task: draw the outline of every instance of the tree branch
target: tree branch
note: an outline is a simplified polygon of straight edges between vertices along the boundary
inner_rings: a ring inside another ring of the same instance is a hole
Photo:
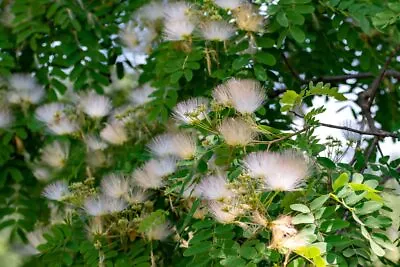
[[[400,45],[398,45],[391,53],[387,59],[379,75],[374,81],[370,88],[367,92],[369,92],[369,97],[368,106],[371,107],[377,92],[380,84],[393,58],[397,53],[400,49]]]
[[[380,131],[376,128],[374,119],[372,117],[371,111],[370,109],[374,100],[380,84],[392,59],[400,49],[400,45],[398,45],[391,53],[387,59],[379,74],[374,80],[368,90],[365,91],[359,94],[359,96],[357,100],[357,103],[360,107],[362,111],[363,115],[366,119],[369,127],[373,132],[377,132]]]
[[[310,81],[317,82],[333,83],[337,83],[345,81],[349,79],[364,79],[371,78],[375,76],[374,74],[370,72],[353,74],[348,74],[333,76],[322,76],[318,78],[314,78],[306,80],[300,78],[300,76],[297,76],[296,71],[292,72],[291,72],[293,76],[303,84],[308,84]],[[385,71],[384,76],[385,77],[393,77],[400,80],[400,71],[392,70],[390,69]],[[274,98],[287,91],[288,89],[284,88],[283,89],[273,90],[268,93],[269,98]],[[287,61],[286,66],[290,66]],[[292,67],[288,68],[293,70],[293,68]]]
[[[371,144],[368,148],[364,155],[364,162],[363,166],[360,170],[360,173],[363,173],[367,166],[367,164],[375,148],[379,143],[379,137],[375,136]]]
[[[375,75],[371,72],[351,74],[347,74],[331,76],[323,76],[315,78],[307,79],[302,79],[299,74],[299,73],[290,63],[288,58],[282,53],[281,55],[284,62],[290,72],[294,78],[304,84],[308,84],[310,81],[317,82],[325,82],[334,83],[344,81],[348,79],[362,79],[375,77]],[[392,70],[387,69],[389,65],[391,60],[400,49],[400,45],[394,49],[388,59],[385,63],[385,65],[382,70],[378,77],[379,79],[379,84],[383,77],[394,77],[400,80],[400,71]]]
[[[351,128],[346,126],[342,126],[318,122],[319,125],[325,127],[339,129],[357,133],[363,135],[368,135],[380,137],[382,138],[389,137],[397,138],[398,136],[397,134],[385,131],[379,130],[381,131],[367,131]],[[300,118],[304,118],[305,117],[293,111],[290,112]]]
[[[357,103],[360,107],[363,115],[367,122],[370,129],[373,133],[378,133],[383,131],[379,129],[375,126],[375,121],[372,116],[371,111],[371,107],[375,98],[381,82],[393,58],[400,49],[400,45],[398,45],[390,54],[380,72],[378,76],[374,80],[369,88],[365,91],[359,94],[357,101]],[[370,157],[375,148],[379,143],[380,137],[376,134],[374,138],[368,149],[364,155],[365,161],[364,165],[361,170],[361,174],[365,169]]]
[[[323,123],[318,123],[322,126],[326,127],[339,129],[357,133],[363,135],[368,135],[382,137],[382,138],[389,137],[397,138],[398,136],[397,134],[389,132],[384,131],[380,131],[374,132],[366,131],[350,128],[351,127],[341,126]]]
[[[318,78],[314,78],[310,81],[316,82],[320,81],[324,82],[335,83],[343,81],[345,81],[348,79],[360,79],[371,78],[375,76],[372,72],[368,72],[364,73],[348,74],[333,76],[322,76]],[[400,79],[400,72],[395,70],[388,70],[384,73],[384,77],[394,77],[398,79]]]

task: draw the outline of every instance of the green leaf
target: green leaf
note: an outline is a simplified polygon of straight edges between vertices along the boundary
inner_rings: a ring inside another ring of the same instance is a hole
[[[224,266],[233,267],[231,266],[239,267],[243,266],[244,267],[246,265],[246,261],[241,258],[238,256],[230,256],[220,261],[221,265]]]
[[[303,31],[303,30],[296,26],[293,26],[289,28],[289,31],[291,35],[297,42],[302,43],[305,41],[305,35]]]
[[[387,3],[387,4],[389,8],[397,13],[400,13],[400,3],[390,2],[392,3]]]
[[[213,244],[211,241],[204,241],[202,242],[194,244],[196,245],[191,246],[183,252],[183,255],[186,257],[195,255],[199,254],[204,253],[210,250]]]
[[[346,173],[342,173],[338,178],[337,177],[333,183],[333,187],[332,185],[334,191],[337,192],[337,190],[347,184],[349,180],[349,175]]]
[[[212,226],[215,222],[212,220],[205,220],[203,221],[199,221],[193,224],[192,226],[195,230],[199,231],[198,230],[205,228],[208,228]]]
[[[337,230],[349,227],[350,223],[346,221],[344,221],[340,219],[330,219],[332,220],[327,220],[321,223],[320,227],[321,231],[329,233],[328,232],[338,231]]]
[[[329,195],[323,195],[315,199],[310,203],[310,207],[313,211],[318,209],[322,207],[325,202],[329,199]]]
[[[63,261],[67,266],[71,266],[73,263],[73,259],[71,255],[69,253],[65,252],[63,254]]]
[[[200,204],[200,199],[196,199],[193,203],[191,208],[189,212],[186,216],[184,221],[179,231],[181,233],[183,230],[188,224],[193,217],[193,215],[196,211]]]
[[[295,9],[295,11],[300,13],[305,14],[313,13],[315,9],[313,6],[309,5],[297,5]]]
[[[147,231],[155,226],[162,224],[166,221],[166,211],[160,209],[152,213],[146,217],[139,223],[138,230],[139,233],[143,233]]]
[[[292,219],[293,224],[309,224],[314,222],[314,217],[313,215],[309,213],[310,214],[299,214],[293,217],[293,221]]]
[[[256,249],[254,247],[250,246],[243,246],[240,248],[240,252],[239,252],[242,257],[249,260],[254,259],[257,255],[258,254]]]
[[[358,173],[353,173],[352,176],[352,183],[356,183],[361,184],[363,182],[364,178],[362,174]]]
[[[250,56],[248,55],[244,55],[240,57],[239,57],[234,60],[232,64],[232,68],[235,70],[239,70],[240,69],[249,63]]]
[[[301,204],[294,204],[290,205],[290,208],[295,211],[298,211],[302,213],[310,213],[310,209],[305,205]]]
[[[274,56],[271,54],[264,52],[260,52],[255,55],[255,57],[256,61],[269,66],[272,66],[276,64],[276,60]]]
[[[256,40],[256,42],[259,47],[266,48],[270,48],[274,46],[275,42],[273,39],[266,37],[258,37]]]
[[[66,92],[67,88],[65,85],[58,80],[56,79],[52,79],[51,84],[56,88],[59,93],[64,94]]]
[[[285,13],[283,11],[279,11],[276,17],[276,18],[278,22],[281,26],[286,28],[287,27],[289,26],[289,22],[287,17]]]
[[[356,214],[361,215],[369,214],[374,212],[382,208],[383,204],[375,201],[366,201],[368,202],[364,202],[360,207],[356,207]]]
[[[376,216],[371,216],[367,217],[366,222],[365,220],[365,225],[370,228],[375,229],[384,228],[388,227],[392,225],[392,220],[388,217],[380,215]]]
[[[319,248],[315,246],[308,246],[304,247],[300,247],[302,248],[296,250],[296,254],[297,253],[301,255],[306,258],[311,259],[317,257],[321,255],[321,252]]]
[[[351,183],[353,182],[349,183],[349,186],[355,191],[361,191],[372,192],[374,193],[379,192],[379,191],[372,188],[365,184]]]
[[[188,69],[185,69],[184,71],[184,75],[186,79],[188,82],[192,80],[193,76],[193,74],[192,70]]]
[[[196,232],[196,233],[192,239],[190,240],[190,244],[191,246],[197,243],[202,242],[209,239],[213,236],[213,232],[212,229],[203,229],[203,230]]]
[[[356,204],[360,201],[366,196],[367,192],[364,192],[360,194],[356,194],[354,191],[353,193],[349,195],[349,196],[345,198],[345,203],[350,206],[352,206]]]
[[[383,257],[385,255],[385,251],[374,241],[372,239],[368,240],[370,241],[370,246],[373,252],[379,257]]]
[[[317,162],[323,166],[327,168],[332,170],[336,168],[336,164],[330,159],[325,157],[317,157]]]
[[[287,90],[282,96],[280,102],[282,106],[281,111],[287,111],[291,109],[294,106],[301,103],[301,97],[299,94],[292,90]]]
[[[170,76],[170,79],[171,83],[177,83],[183,75],[183,72],[182,71],[178,71],[174,73]]]
[[[305,20],[304,16],[298,13],[297,9],[294,11],[288,11],[286,12],[287,16],[291,23],[298,25],[303,25]]]
[[[196,70],[200,69],[200,64],[197,62],[187,62],[185,66],[187,67],[185,68],[188,68]]]
[[[325,260],[324,261],[323,257],[319,256],[313,258],[313,263],[314,263],[316,267],[323,267],[327,266]]]
[[[8,172],[9,172],[14,181],[19,182],[20,182],[24,179],[23,178],[21,171],[15,168],[11,167],[12,168],[8,168]]]
[[[262,66],[258,64],[257,63],[254,67],[254,72],[257,79],[261,81],[266,81],[268,77],[266,72]]]

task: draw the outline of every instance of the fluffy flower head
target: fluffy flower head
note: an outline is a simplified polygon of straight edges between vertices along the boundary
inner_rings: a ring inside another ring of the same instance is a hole
[[[207,200],[216,200],[220,201],[229,200],[235,195],[229,188],[226,179],[221,173],[217,175],[211,175],[206,177],[202,179],[198,185],[196,186],[194,191],[195,195]]]
[[[237,217],[244,212],[243,211],[243,210],[236,205],[227,204],[216,201],[211,201],[208,207],[214,218],[219,222],[225,224],[234,222]]]
[[[227,22],[223,21],[210,21],[205,24],[205,25],[201,27],[201,33],[204,39],[206,40],[221,41],[225,41],[229,39],[234,35],[236,30],[235,27]]]
[[[62,135],[71,134],[79,130],[79,125],[75,122],[71,120],[68,118],[61,118],[60,120],[54,123],[50,124],[47,125],[51,133],[58,135]]]
[[[124,126],[122,123],[114,122],[110,123],[112,124],[108,124],[105,128],[101,130],[100,135],[102,139],[114,145],[121,145],[127,141],[128,140],[128,136]]]
[[[154,22],[164,17],[164,7],[162,3],[157,1],[153,1],[143,6],[136,12],[136,16],[137,16],[143,20],[150,22]]]
[[[43,98],[45,94],[43,87],[36,82],[35,78],[28,74],[13,74],[10,79],[9,82],[11,89],[8,93],[7,97],[9,102],[13,104],[20,104],[24,102],[31,104],[36,104],[40,102]]]
[[[42,193],[43,196],[51,200],[54,200],[59,201],[63,200],[65,196],[67,196],[70,192],[68,188],[68,184],[64,181],[58,181],[51,184],[47,185],[44,189]]]
[[[260,15],[257,8],[250,4],[244,4],[239,7],[234,11],[234,15],[236,19],[237,26],[241,29],[246,31],[255,32],[261,31],[263,27],[264,21],[263,17]]]
[[[187,20],[188,18],[188,13],[190,9],[190,8],[189,4],[183,1],[179,1],[181,2],[176,2],[167,4],[164,9],[164,16],[166,20],[174,21],[178,21]]]
[[[0,106],[0,129],[5,129],[9,127],[13,122],[14,121],[14,117],[11,112],[10,109],[6,108],[1,108]]]
[[[142,188],[147,189],[151,188],[156,189],[162,187],[164,184],[164,177],[169,175],[176,171],[176,159],[172,157],[167,157],[165,158],[157,159],[153,159],[147,162],[143,167],[136,170],[133,174],[133,180],[136,184]]]
[[[64,111],[65,109],[65,105],[61,103],[55,102],[53,103],[45,104],[41,106],[36,109],[35,114],[36,119],[47,124],[57,123],[58,122],[63,118],[65,117]]]
[[[293,191],[299,188],[305,181],[309,173],[309,165],[304,156],[299,153],[292,150],[287,150],[282,152],[254,152],[248,155],[244,160],[246,168],[247,168],[251,177],[256,178],[261,178],[267,190],[276,191]]]
[[[96,93],[94,91],[90,91],[90,92],[83,95],[80,99],[80,105],[84,113],[88,115],[89,117],[94,118],[101,118],[109,114],[109,113],[112,108],[111,100],[107,97]]]
[[[126,198],[129,203],[134,203],[132,204],[139,203],[144,203],[149,197],[149,196],[148,192],[144,189],[136,187],[131,187]]]
[[[355,142],[360,140],[361,136],[359,133],[357,133],[349,131],[343,130],[342,133],[343,135],[347,140]],[[350,128],[359,130],[361,127],[354,122],[350,120],[346,120],[341,124],[344,126]]]
[[[40,181],[44,181],[44,182],[48,181],[51,177],[51,174],[48,168],[40,166],[35,166],[32,171],[34,176]]]
[[[218,86],[214,89],[213,96],[216,102],[223,105],[230,106],[234,108],[239,112],[243,114],[247,114],[252,113],[260,107],[264,101],[266,96],[264,91],[262,87],[258,81],[249,79],[238,79],[232,78],[223,84]]]
[[[101,195],[103,196],[91,197],[85,200],[84,205],[84,209],[89,215],[94,216],[100,216],[113,213],[122,211],[123,210],[127,207],[127,203],[124,200],[120,199],[111,198],[107,196]]]
[[[166,239],[168,236],[172,234],[171,227],[169,223],[167,222],[163,223],[157,223],[153,225],[153,226],[146,230],[145,234],[148,239],[151,240],[158,240],[162,241]]]
[[[185,101],[183,101],[177,104],[173,111],[175,119],[187,124],[191,124],[204,119],[205,118],[205,114],[208,112],[208,108],[209,100],[203,97],[199,97],[195,98],[191,98]]]
[[[108,147],[107,143],[106,143],[97,136],[93,135],[90,135],[85,138],[86,144],[88,148],[89,149],[93,151],[102,150],[106,149]]]
[[[167,20],[165,23],[164,28],[165,26],[164,33],[164,38],[165,40],[174,41],[183,40],[190,36],[195,28],[194,24],[188,20],[183,20],[179,21],[173,20]]]
[[[256,133],[250,124],[244,120],[239,118],[226,118],[221,124],[218,129],[227,144],[233,146],[245,146],[254,140]]]
[[[56,169],[60,169],[64,167],[67,161],[69,154],[70,148],[70,144],[69,142],[61,141],[55,141],[45,146],[42,151],[41,157],[41,161],[47,165]]]
[[[232,10],[238,8],[242,3],[242,1],[240,0],[214,0],[215,4],[222,8],[226,9],[230,9]]]
[[[147,103],[149,102],[154,98],[150,96],[155,90],[153,87],[152,88],[148,82],[141,87],[133,90],[130,95],[130,99],[133,104],[137,106],[146,104]]]
[[[174,153],[174,134],[168,133],[164,133],[166,134],[161,134],[153,138],[147,146],[151,153],[154,155],[162,157],[164,156],[173,155]]]
[[[152,159],[149,161],[144,165],[144,169],[149,173],[155,174],[155,175],[163,177],[167,176],[175,172],[176,168],[176,165],[177,161],[175,157],[163,157],[165,158],[156,159]]]
[[[132,177],[133,182],[135,185],[140,187],[144,189],[157,189],[161,188],[164,184],[163,176],[159,176],[149,172],[146,169],[142,168],[138,168],[133,172]]]
[[[54,134],[59,135],[69,134],[73,133],[77,131],[79,127],[76,122],[73,121],[68,118],[65,113],[66,107],[64,104],[56,102],[47,104],[41,106],[36,109],[35,114],[36,119],[46,124],[47,128]]]
[[[134,52],[147,53],[151,50],[151,43],[157,36],[156,30],[151,27],[152,25],[145,27],[141,27],[133,23],[129,23],[120,31],[119,36],[123,44],[128,48]]]
[[[193,157],[196,151],[196,141],[192,135],[184,133],[170,134],[172,133],[166,133],[155,137],[148,145],[148,147],[152,154],[163,157],[169,155],[176,156],[182,159],[189,159]]]
[[[41,253],[36,249],[39,245],[46,243],[47,241],[43,236],[43,235],[45,232],[46,231],[42,228],[38,228],[31,232],[27,233],[26,237],[27,237],[29,244],[29,245],[33,247],[33,254],[37,254]]]
[[[127,194],[129,189],[129,184],[127,179],[121,175],[117,174],[111,174],[104,176],[101,182],[101,188],[103,193],[108,196],[112,198],[119,198]]]
[[[191,7],[187,3],[183,2],[177,2],[166,5],[164,13],[165,20],[164,23],[164,39],[172,41],[184,40],[191,35],[195,28],[195,24],[193,23],[189,13]]]

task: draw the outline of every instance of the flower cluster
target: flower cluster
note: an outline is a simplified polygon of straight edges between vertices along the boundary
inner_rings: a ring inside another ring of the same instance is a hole
[[[289,191],[298,190],[305,182],[309,174],[310,164],[302,154],[292,149],[280,152],[254,151],[260,136],[259,127],[254,112],[261,107],[266,98],[263,87],[255,80],[231,78],[212,91],[213,100],[203,97],[191,98],[179,102],[173,110],[174,125],[165,132],[155,136],[148,142],[147,149],[151,158],[138,166],[130,173],[114,172],[103,175],[99,188],[87,189],[83,190],[79,185],[68,185],[61,180],[46,186],[42,195],[51,200],[71,202],[93,218],[102,218],[111,215],[134,212],[138,221],[147,220],[150,205],[144,203],[152,203],[156,191],[182,198],[190,206],[194,198],[202,199],[200,207],[194,216],[204,217],[207,211],[219,223],[237,223],[243,226],[242,217],[247,217],[261,227],[270,227],[250,195],[257,195],[265,191]],[[90,92],[79,98],[79,106],[83,114],[95,122],[108,115],[109,119],[105,127],[97,133],[86,134],[83,140],[93,154],[107,150],[129,142],[128,127],[111,108],[111,100]],[[40,166],[59,170],[67,165],[70,143],[56,141],[49,144],[43,149]],[[154,90],[148,83],[132,91],[129,98],[133,107],[137,108],[151,101]],[[204,157],[206,151],[213,151],[213,155],[208,161],[208,170],[200,174],[194,173],[186,183],[181,181],[179,174]],[[147,229],[144,233],[147,239],[163,240],[171,234],[171,224],[166,222]],[[241,160],[228,161],[221,164],[219,156],[214,153],[219,146],[224,146],[233,151],[242,151]],[[52,122],[54,117],[61,118],[69,113],[65,111],[65,105],[48,104],[54,112],[47,121],[45,117],[48,113],[37,112],[36,116],[42,118],[42,122]],[[108,220],[94,219],[88,229],[94,229],[91,234],[100,233]],[[232,167],[244,169],[236,181],[229,180],[229,171]],[[129,231],[136,231],[133,223]],[[91,98],[96,103],[91,109]],[[37,173],[41,172],[46,173],[37,168]],[[246,152],[247,147],[253,152]]]
[[[259,32],[263,30],[264,24],[264,18],[260,13],[257,6],[245,2],[240,0],[215,0],[215,7],[230,10],[229,15],[231,19],[224,20],[218,13],[214,15],[214,11],[208,10],[206,6],[198,6],[181,1],[164,4],[157,2],[152,2],[139,9],[134,15],[132,19],[120,32],[120,38],[126,47],[132,51],[140,51],[145,54],[151,50],[152,45],[156,43],[157,32],[162,28],[164,40],[171,41],[177,41],[186,40],[190,42],[193,38],[201,38],[208,41],[226,41],[232,38],[236,33],[238,29],[249,32]]]

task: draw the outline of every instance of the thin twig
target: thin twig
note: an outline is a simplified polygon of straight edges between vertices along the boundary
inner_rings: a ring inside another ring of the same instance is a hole
[[[368,148],[364,156],[364,163],[362,168],[360,169],[360,173],[363,173],[367,166],[367,164],[376,146],[378,145],[379,141],[379,137],[375,136],[371,144]]]
[[[296,70],[292,67],[287,58],[284,54],[283,52],[281,55],[284,62],[287,67],[292,75],[292,76],[298,80],[303,83],[305,82],[305,80],[301,78]]]
[[[267,151],[269,151],[271,145],[278,142],[288,139],[301,133],[305,131],[306,131],[312,127],[313,126],[309,125],[300,130],[290,134],[284,136],[280,138],[268,141],[258,141],[256,140],[252,141],[252,144],[256,145],[257,144],[267,144]]]
[[[277,139],[270,141],[269,141],[267,150],[269,150],[269,147],[274,143],[275,143],[288,139],[305,131],[306,131],[311,128],[311,126],[307,126],[302,129],[298,131],[293,133]]]

